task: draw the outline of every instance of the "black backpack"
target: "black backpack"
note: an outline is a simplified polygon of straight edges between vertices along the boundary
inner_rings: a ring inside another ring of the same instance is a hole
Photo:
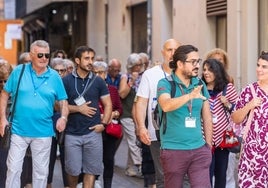
[[[155,129],[156,136],[158,141],[160,141],[160,128],[162,124],[163,126],[163,134],[167,133],[166,132],[167,124],[166,112],[162,111],[161,113],[158,108],[158,103],[152,113],[152,122]],[[166,78],[169,82],[171,86],[171,90],[170,92],[171,98],[174,98],[176,91],[176,86],[175,82],[171,76],[166,77]],[[199,79],[199,81],[198,85],[203,85],[203,83],[201,79]],[[204,93],[204,88],[202,88],[202,93]]]
[[[166,112],[162,111],[161,113],[158,108],[158,103],[152,113],[152,119],[153,125],[155,129],[156,136],[158,141],[160,141],[160,128],[163,123],[163,134],[165,134],[167,125],[166,114]],[[170,93],[172,99],[175,95],[176,89],[175,81],[172,78],[171,76],[166,77],[166,78],[169,82],[171,86],[171,91]]]

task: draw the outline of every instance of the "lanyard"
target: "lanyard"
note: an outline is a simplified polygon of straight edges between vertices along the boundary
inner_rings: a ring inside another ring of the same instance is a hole
[[[31,79],[34,89],[34,96],[36,96],[36,92],[38,88],[39,88],[46,82],[48,78],[47,77],[44,79],[43,80],[39,85],[35,85],[37,84],[34,82],[33,76],[33,72],[34,71],[30,70],[31,75]]]
[[[191,100],[187,102],[187,107],[189,112],[189,116],[192,117],[192,98]],[[181,85],[179,84],[178,84],[182,94],[185,95],[186,94],[183,89]]]
[[[78,92],[77,85],[77,77],[75,77],[75,89],[79,97],[84,95],[85,92],[89,83],[89,80],[91,79],[88,78],[87,82],[81,94]]]
[[[164,77],[167,78],[167,77],[162,65],[161,64],[161,68],[164,74]]]

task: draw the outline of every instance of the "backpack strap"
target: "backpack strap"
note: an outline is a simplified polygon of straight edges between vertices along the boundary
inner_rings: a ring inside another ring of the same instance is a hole
[[[175,82],[172,77],[171,75],[169,76],[166,77],[166,78],[169,82],[171,86],[171,90],[170,92],[171,98],[174,98],[176,91],[176,86]],[[163,122],[163,134],[167,133],[166,132],[167,124],[166,112],[162,111],[161,117],[160,120],[160,126]]]

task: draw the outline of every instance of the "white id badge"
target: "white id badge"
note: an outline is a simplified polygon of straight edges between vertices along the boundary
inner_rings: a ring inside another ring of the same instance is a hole
[[[218,120],[217,121],[217,117],[218,116],[214,115],[213,114],[212,119],[213,124],[216,124]]]
[[[195,128],[196,126],[196,118],[194,117],[186,117],[185,120],[185,127],[190,128]]]
[[[86,102],[83,96],[81,96],[75,99],[74,100],[75,104],[79,106],[85,104],[83,103],[87,103]]]

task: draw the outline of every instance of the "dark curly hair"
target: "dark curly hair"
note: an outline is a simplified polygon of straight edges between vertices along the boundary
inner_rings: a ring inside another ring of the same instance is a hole
[[[172,70],[173,68],[173,71],[177,69],[177,61],[180,61],[185,62],[187,58],[187,55],[192,52],[194,52],[192,51],[198,52],[198,48],[195,47],[191,45],[182,45],[178,47],[174,53],[173,58],[173,59],[169,64],[169,66]]]
[[[213,91],[219,92],[223,91],[223,90],[229,82],[229,77],[222,63],[215,59],[211,59],[213,58],[209,59],[208,59],[203,62],[203,68],[204,70],[204,66],[207,65],[209,71],[210,71],[214,74],[215,78],[214,82],[215,82]],[[207,84],[206,80],[204,79],[204,75],[202,75],[202,80]]]

